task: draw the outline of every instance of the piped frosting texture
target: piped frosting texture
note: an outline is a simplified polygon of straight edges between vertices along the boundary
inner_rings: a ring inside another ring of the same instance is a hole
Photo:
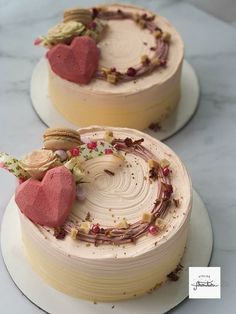
[[[151,291],[167,280],[167,276],[177,267],[183,254],[187,236],[192,201],[190,180],[184,166],[174,152],[162,143],[147,135],[135,130],[120,128],[112,128],[114,138],[124,140],[128,137],[133,141],[143,139],[142,145],[159,160],[165,169],[166,159],[170,164],[169,169],[173,172],[163,171],[170,176],[173,191],[171,204],[163,218],[165,227],[155,234],[151,231],[143,235],[134,242],[117,245],[105,244],[95,245],[86,241],[82,241],[78,238],[58,233],[58,240],[53,234],[52,230],[35,225],[21,213],[20,215],[23,240],[28,258],[34,270],[47,282],[55,288],[72,296],[95,301],[103,301],[107,302],[132,298]],[[145,159],[130,152],[125,155],[126,162],[114,155],[101,156],[84,162],[83,167],[90,177],[90,182],[86,183],[84,197],[75,203],[67,224],[82,221],[89,223],[90,219],[100,223],[100,227],[115,224],[118,217],[125,217],[127,223],[132,223],[141,218],[149,218],[143,214],[151,209],[158,193],[160,192],[157,180],[144,179],[145,175],[155,178],[155,173],[151,172],[149,168],[153,161],[148,164]],[[107,128],[95,126],[79,130],[82,142],[94,143],[105,136]],[[97,231],[96,223],[93,232]],[[91,210],[89,218],[87,210]],[[122,224],[126,228],[126,222]]]
[[[125,156],[126,160],[125,165],[122,165],[121,159],[113,156],[105,156],[86,161],[83,166],[85,171],[88,175],[87,179],[89,183],[84,183],[84,188],[86,192],[85,201],[77,201],[73,207],[72,212],[65,226],[68,230],[75,225],[85,221],[88,212],[90,213],[91,223],[97,223],[104,228],[112,226],[114,228],[124,217],[128,223],[132,225],[141,220],[144,212],[151,212],[155,207],[155,203],[161,190],[160,182],[149,180],[149,169],[147,163],[144,158],[128,152]],[[173,187],[173,199],[177,199],[179,203],[176,209],[176,203],[172,202],[164,218],[166,226],[165,230],[159,232],[154,236],[147,232],[143,236],[139,237],[135,243],[125,243],[127,248],[125,256],[121,246],[102,245],[102,242],[95,248],[93,244],[88,246],[88,242],[95,242],[92,240],[80,241],[79,239],[71,242],[69,235],[62,242],[55,239],[52,233],[48,232],[45,228],[37,227],[42,235],[46,235],[51,245],[56,246],[59,250],[66,251],[68,254],[82,258],[86,256],[93,258],[99,258],[119,256],[120,257],[136,256],[164,243],[175,236],[185,224],[188,219],[191,205],[191,188],[189,178],[183,165],[177,156],[168,148],[162,143],[144,134],[134,130],[122,129],[114,129],[114,137],[124,139],[128,136],[134,140],[139,140],[142,135],[145,141],[141,144],[158,160],[166,159],[170,161],[171,177],[171,183]],[[85,137],[94,140],[103,138],[105,133],[105,129],[96,127],[91,129],[84,129],[80,130],[81,138]],[[103,170],[108,170],[115,175],[109,174]]]

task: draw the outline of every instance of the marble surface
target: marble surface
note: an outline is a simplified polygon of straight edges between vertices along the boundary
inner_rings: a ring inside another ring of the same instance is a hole
[[[176,151],[186,164],[191,175],[195,189],[199,192],[208,208],[214,231],[214,249],[211,262],[211,266],[221,266],[222,272],[222,300],[186,300],[170,313],[235,313],[236,266],[236,242],[234,232],[236,228],[236,214],[235,209],[236,201],[234,190],[236,186],[235,165],[236,148],[235,144],[236,124],[236,90],[235,86],[236,76],[236,29],[229,25],[205,13],[183,1],[162,0],[158,1],[131,1],[157,11],[168,18],[182,34],[186,48],[186,59],[194,66],[200,81],[201,89],[200,107],[192,120],[183,130],[165,142]],[[78,5],[78,1],[47,0],[49,1],[25,0],[17,1],[0,0],[0,150],[19,156],[41,145],[40,139],[45,126],[38,118],[30,104],[29,89],[30,77],[34,66],[44,50],[40,48],[36,48],[31,44],[37,35],[45,33],[49,27],[57,21],[62,11],[65,7]],[[15,286],[5,268],[2,258],[0,258],[0,313],[4,314],[15,313],[42,313],[27,300]],[[1,170],[0,181],[0,219],[9,200],[14,191],[15,183],[14,178]],[[84,5],[89,2],[80,0],[79,4]],[[88,1],[93,5],[99,1]],[[8,230],[14,233],[14,226]]]

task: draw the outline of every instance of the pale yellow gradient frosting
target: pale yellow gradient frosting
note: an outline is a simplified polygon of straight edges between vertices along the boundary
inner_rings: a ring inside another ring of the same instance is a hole
[[[93,124],[102,125],[110,125],[122,127],[127,127],[139,129],[145,129],[152,123],[161,121],[166,118],[171,111],[175,108],[179,101],[180,97],[180,82],[184,49],[182,39],[173,26],[164,18],[157,14],[155,21],[162,30],[171,34],[167,65],[165,68],[162,67],[136,80],[122,83],[114,85],[102,80],[95,79],[87,85],[80,85],[73,83],[61,78],[53,72],[48,63],[49,77],[49,96],[53,104],[60,113],[70,122],[81,127],[88,126]],[[132,20],[112,20],[107,22],[108,26],[107,30],[99,45],[101,52],[100,67],[105,67],[109,68],[114,67],[119,71],[126,71],[129,67],[133,67],[140,63],[141,56],[146,55],[151,57],[154,52],[150,51],[150,47],[155,46],[154,37],[148,30],[141,30]],[[135,13],[143,14],[146,10],[132,6],[126,5],[109,5],[108,9],[115,10],[120,9]]]
[[[166,281],[166,276],[173,271],[180,261],[185,248],[192,202],[192,193],[190,180],[183,164],[173,151],[164,144],[149,136],[136,130],[121,128],[112,128],[115,137],[123,139],[127,137],[134,139],[144,138],[143,145],[153,153],[157,159],[168,159],[172,170],[171,177],[173,188],[173,198],[180,200],[178,209],[172,203],[165,218],[166,228],[155,235],[148,234],[140,237],[137,242],[118,246],[112,245],[103,245],[95,246],[79,240],[74,240],[69,236],[62,240],[57,240],[53,235],[53,231],[48,228],[44,228],[34,224],[22,214],[20,213],[23,240],[27,256],[34,270],[48,283],[55,288],[72,296],[95,301],[102,301],[109,302],[117,300],[127,299],[144,294],[154,287]],[[143,212],[150,211],[156,198],[158,186],[157,182],[151,182],[147,178],[149,169],[147,163],[132,154],[127,154],[125,162],[111,156],[98,157],[92,160],[86,161],[83,166],[88,175],[88,182],[85,186],[86,196],[85,201],[76,201],[72,209],[69,219],[73,220],[82,221],[89,210],[94,223],[99,222],[102,227],[117,225],[124,217],[129,224],[141,219]],[[80,129],[81,139],[89,138],[93,140],[104,138],[106,127],[92,127]],[[104,172],[104,168],[114,171],[115,175],[111,176]]]

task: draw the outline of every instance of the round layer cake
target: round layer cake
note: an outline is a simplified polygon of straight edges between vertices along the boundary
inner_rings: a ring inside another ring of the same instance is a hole
[[[149,136],[136,130],[125,128],[107,128],[96,126],[79,129],[81,143],[86,143],[89,152],[85,154],[86,160],[80,163],[80,167],[84,174],[83,182],[79,184],[81,189],[77,200],[74,204],[69,215],[61,229],[55,229],[39,225],[34,223],[19,211],[20,217],[23,241],[27,256],[34,270],[48,283],[55,288],[69,295],[90,300],[107,302],[132,298],[147,293],[167,280],[168,275],[175,270],[183,255],[187,237],[192,201],[191,182],[183,164],[174,152],[164,144]],[[99,151],[104,148],[104,155]],[[111,149],[107,146],[109,141]]]
[[[175,29],[166,19],[161,16],[135,6],[115,4],[92,9],[97,13],[96,18],[107,25],[97,45],[100,50],[98,70],[92,80],[87,84],[79,84],[56,73],[48,62],[49,79],[48,92],[52,103],[62,116],[72,123],[81,127],[92,125],[108,125],[141,129],[147,128],[154,123],[159,123],[167,117],[178,104],[180,97],[180,84],[184,47],[181,37]]]

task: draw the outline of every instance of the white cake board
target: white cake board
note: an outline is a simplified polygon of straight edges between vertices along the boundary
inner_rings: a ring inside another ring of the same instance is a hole
[[[179,280],[175,282],[168,282],[152,293],[139,298],[126,301],[109,303],[100,303],[94,304],[90,302],[68,296],[52,288],[43,281],[32,269],[25,256],[21,236],[20,224],[16,206],[13,197],[7,207],[3,218],[1,232],[1,243],[2,253],[8,272],[15,283],[25,296],[32,302],[40,308],[49,313],[62,314],[68,313],[73,314],[83,313],[88,314],[108,314],[112,313],[125,314],[143,314],[148,310],[148,314],[157,314],[164,313],[176,306],[188,296],[188,266],[208,266],[211,256],[213,241],[213,237],[211,225],[206,207],[196,192],[194,190],[193,197],[193,208],[191,217],[190,228],[185,253],[181,263],[184,267],[181,272]],[[10,231],[14,225],[14,233]]]
[[[196,74],[191,65],[184,59],[181,82],[181,98],[177,107],[172,113],[161,125],[161,130],[155,132],[148,129],[144,130],[149,134],[160,140],[164,140],[173,135],[187,124],[194,114],[197,108],[199,95],[199,86]],[[32,104],[36,112],[42,121],[49,127],[66,127],[78,130],[79,126],[71,123],[62,116],[52,104],[48,95],[48,73],[47,62],[45,58],[42,58],[35,67],[32,75],[30,88]]]

